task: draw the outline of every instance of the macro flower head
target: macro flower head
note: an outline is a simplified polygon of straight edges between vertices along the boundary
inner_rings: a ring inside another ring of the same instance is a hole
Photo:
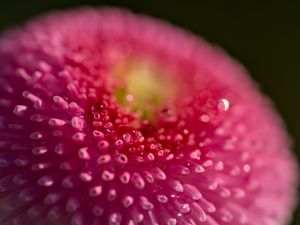
[[[297,164],[290,150],[290,142],[282,122],[268,98],[261,93],[244,68],[221,49],[192,34],[167,23],[121,10],[112,8],[86,9],[52,13],[33,20],[22,27],[7,31],[0,40],[0,224],[7,225],[105,225],[284,225],[289,221],[296,197]]]

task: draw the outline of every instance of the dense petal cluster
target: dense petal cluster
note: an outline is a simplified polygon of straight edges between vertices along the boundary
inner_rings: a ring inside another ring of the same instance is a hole
[[[62,13],[58,12],[35,20],[22,28],[8,31],[0,40],[0,224],[29,225],[47,225],[51,224],[68,225],[224,225],[284,225],[288,220],[295,202],[296,165],[290,150],[289,142],[280,120],[267,99],[261,95],[243,68],[219,49],[192,35],[168,24],[120,10],[110,9],[81,9]]]

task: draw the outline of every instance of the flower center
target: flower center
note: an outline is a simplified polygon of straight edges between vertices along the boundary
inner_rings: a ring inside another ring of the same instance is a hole
[[[115,90],[114,94],[118,103],[125,107],[129,107],[131,111],[137,113],[139,118],[148,120],[153,122],[157,113],[164,107],[172,107],[177,91],[176,83],[171,78],[168,73],[158,66],[147,61],[129,60],[124,63],[117,66],[115,73],[120,83]]]

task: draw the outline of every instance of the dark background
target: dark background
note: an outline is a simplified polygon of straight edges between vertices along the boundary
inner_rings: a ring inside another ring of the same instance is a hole
[[[9,0],[0,0],[0,32],[6,28],[23,23],[30,18],[50,10],[63,9],[87,5],[106,5],[127,7],[133,11],[143,13],[167,20],[202,36],[212,42],[220,45],[247,67],[254,79],[258,81],[263,91],[273,99],[277,108],[286,121],[288,129],[295,142],[295,150],[299,159],[300,153],[300,69],[300,1],[266,1],[262,0],[242,1],[235,1],[197,0],[193,1],[183,0],[179,1],[147,0],[110,0],[105,1],[61,0],[25,0],[21,1]],[[300,225],[300,212],[298,208],[292,225]]]

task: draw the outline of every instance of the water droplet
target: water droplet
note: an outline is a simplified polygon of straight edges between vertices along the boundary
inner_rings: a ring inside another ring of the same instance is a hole
[[[210,121],[210,117],[208,115],[204,114],[205,115],[200,116],[200,120],[205,123],[209,122]]]
[[[221,99],[218,105],[218,109],[221,111],[227,111],[229,108],[230,104],[228,100],[224,98],[225,99]]]

